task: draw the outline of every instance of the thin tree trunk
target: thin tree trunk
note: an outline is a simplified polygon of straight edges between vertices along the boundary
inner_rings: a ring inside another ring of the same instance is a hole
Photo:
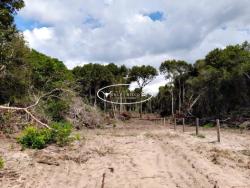
[[[122,94],[120,92],[120,112],[121,114],[123,110],[122,109]]]
[[[183,85],[182,90],[182,94],[183,96],[182,103],[185,104],[185,84],[183,82],[183,84],[182,87]]]
[[[142,103],[140,103],[140,118],[142,118]],[[140,90],[140,102],[142,99],[142,87]]]
[[[97,88],[95,86],[95,94],[94,103],[94,107],[96,107],[97,103],[97,99],[96,94],[97,96],[96,92],[97,94]]]
[[[173,89],[171,89],[171,96],[172,108],[171,107],[172,113],[172,117],[174,117],[174,100]]]
[[[92,96],[91,89],[90,87],[89,92],[90,100],[90,104],[93,104]]]
[[[181,110],[181,87],[180,78],[179,80],[179,114]]]
[[[106,112],[106,108],[107,106],[106,101],[104,101],[104,112]],[[105,99],[106,100],[107,100],[106,96]]]

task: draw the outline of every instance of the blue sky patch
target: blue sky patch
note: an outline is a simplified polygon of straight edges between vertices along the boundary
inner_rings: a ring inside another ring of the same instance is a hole
[[[26,29],[31,30],[35,28],[48,27],[48,25],[43,25],[38,22],[32,20],[26,19],[25,19],[22,17],[17,15],[16,17],[15,15],[15,23],[17,27],[17,29],[19,29],[21,31],[28,30]]]
[[[91,16],[88,16],[84,21],[83,23],[86,25],[87,25],[93,29],[102,27],[102,22],[101,24],[100,20],[96,19]]]
[[[160,21],[164,20],[164,13],[159,11],[155,11],[157,12],[153,12],[146,14],[144,14],[144,15],[149,17],[151,20],[156,21]]]

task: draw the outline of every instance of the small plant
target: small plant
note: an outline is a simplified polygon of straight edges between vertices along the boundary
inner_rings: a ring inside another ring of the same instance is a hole
[[[4,161],[2,157],[0,155],[0,169],[3,169],[4,167]]]
[[[74,139],[78,141],[82,140],[81,139],[81,135],[78,133],[74,135]]]
[[[197,134],[193,133],[190,135],[195,136],[199,138],[205,138],[205,135],[201,134],[195,135]]]
[[[199,134],[196,136],[199,138],[205,138],[205,135]]]
[[[205,128],[211,128],[215,126],[213,123],[208,123],[203,126]]]

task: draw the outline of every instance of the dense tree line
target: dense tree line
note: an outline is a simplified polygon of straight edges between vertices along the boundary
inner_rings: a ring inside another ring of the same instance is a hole
[[[160,72],[165,75],[169,82],[165,87],[160,88],[159,95],[155,98],[156,102],[162,106],[155,106],[155,110],[159,110],[163,114],[174,114],[181,113],[182,115],[206,117],[219,116],[238,114],[247,109],[249,116],[250,98],[250,46],[248,42],[245,42],[240,45],[228,46],[224,49],[215,49],[208,53],[205,58],[197,61],[192,65],[183,61],[169,60],[162,63],[160,67]],[[170,111],[165,109],[166,106],[173,109]],[[173,97],[166,98],[167,94]]]
[[[113,63],[103,65],[91,63],[81,66],[76,67],[72,70],[68,70],[62,61],[45,55],[29,48],[24,39],[21,32],[18,31],[14,23],[14,16],[24,5],[23,0],[1,0],[0,6],[0,104],[26,106],[32,102],[34,95],[49,92],[56,88],[65,88],[73,90],[81,96],[84,101],[94,106],[98,106],[104,110],[114,108],[111,106],[107,106],[95,96],[97,92],[102,87],[113,84],[137,82],[138,86],[137,92],[142,93],[143,88],[153,80],[157,76],[158,72],[153,66],[136,66],[129,68],[124,65],[118,66]],[[120,111],[137,109],[141,112],[152,112],[159,113],[163,115],[171,115],[180,114],[190,116],[222,116],[226,114],[238,113],[241,110],[249,108],[250,104],[250,46],[248,41],[240,45],[228,46],[224,49],[215,49],[208,53],[205,58],[197,61],[193,64],[177,60],[167,60],[161,63],[158,71],[165,76],[169,83],[159,89],[159,93],[149,103],[134,107],[126,108],[120,105]],[[60,92],[58,92],[44,102],[44,109],[52,120],[59,121],[63,119],[63,114],[68,110],[68,103],[60,98]]]

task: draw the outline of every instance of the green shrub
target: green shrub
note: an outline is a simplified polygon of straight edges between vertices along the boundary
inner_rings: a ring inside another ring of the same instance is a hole
[[[64,119],[64,117],[67,112],[69,108],[69,106],[67,102],[59,99],[60,100],[56,99],[52,99],[48,101],[46,105],[45,110],[46,114],[50,116],[51,117],[53,121],[63,121]]]
[[[55,143],[59,145],[60,146],[64,146],[68,144],[71,140],[70,136],[72,129],[72,128],[71,124],[67,123],[53,123],[52,125],[52,129],[39,129],[33,126],[29,126],[25,128],[21,135],[18,139],[18,142],[25,148],[39,149],[43,149],[48,144]]]
[[[53,138],[52,138],[54,142],[58,144],[59,146],[63,146],[68,144],[71,140],[71,138],[69,137],[72,131],[72,127],[71,124],[67,123],[64,123],[60,122],[58,123],[54,123],[52,126],[52,130],[53,128],[52,132],[53,132],[52,134]]]
[[[2,157],[0,155],[0,169],[3,169],[4,167],[4,161]]]
[[[20,137],[18,138],[18,142],[25,148],[41,149],[45,147],[46,143],[46,136],[42,133],[44,132],[40,130],[33,126],[29,126],[25,128],[25,129],[22,133]]]

